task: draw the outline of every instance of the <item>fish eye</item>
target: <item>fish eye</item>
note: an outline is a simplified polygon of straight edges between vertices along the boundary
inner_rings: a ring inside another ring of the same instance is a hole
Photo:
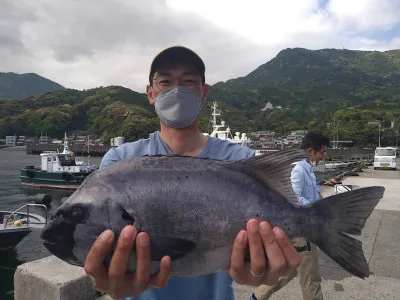
[[[70,217],[73,222],[78,223],[82,223],[85,221],[86,217],[86,212],[84,208],[80,206],[73,206],[71,209],[70,213]]]

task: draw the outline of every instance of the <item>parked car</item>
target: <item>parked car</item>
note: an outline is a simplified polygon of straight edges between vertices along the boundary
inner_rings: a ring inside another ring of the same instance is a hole
[[[377,147],[375,151],[374,162],[374,170],[378,169],[379,168],[396,170],[397,169],[396,156],[396,148],[390,147]]]

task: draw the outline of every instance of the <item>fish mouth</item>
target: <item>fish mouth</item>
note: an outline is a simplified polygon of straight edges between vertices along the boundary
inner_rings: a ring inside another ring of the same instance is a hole
[[[67,247],[60,244],[47,241],[42,242],[46,248],[55,256],[68,263],[72,265],[83,267],[83,264],[76,258],[72,252],[72,247]]]
[[[75,230],[76,225],[62,218],[57,218],[59,219],[54,219],[44,227],[40,235],[44,245],[50,253],[62,260],[72,265],[83,267],[83,264],[77,259],[73,253],[74,243],[73,234]]]

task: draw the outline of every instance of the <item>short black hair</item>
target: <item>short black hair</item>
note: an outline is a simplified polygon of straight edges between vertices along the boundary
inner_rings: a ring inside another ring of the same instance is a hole
[[[205,84],[205,65],[203,61],[198,54],[188,48],[181,46],[174,46],[166,49],[159,53],[154,59],[150,67],[149,80],[151,87],[155,71],[156,72],[160,67],[182,64],[189,64],[193,66],[200,74],[202,78],[202,83]]]
[[[307,132],[303,139],[302,140],[301,149],[307,150],[305,149],[311,148],[314,150],[320,150],[323,146],[327,146],[327,148],[330,144],[330,139],[322,134],[317,132]]]

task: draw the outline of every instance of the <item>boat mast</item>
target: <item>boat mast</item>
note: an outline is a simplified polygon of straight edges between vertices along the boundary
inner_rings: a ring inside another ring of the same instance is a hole
[[[88,165],[90,165],[90,154],[89,150],[90,144],[90,135],[88,135]]]
[[[221,115],[220,114],[217,110],[218,105],[217,102],[213,102],[212,110],[213,108],[212,115],[212,123],[213,131],[218,129],[220,126],[217,125],[217,116]]]
[[[63,154],[69,154],[69,148],[67,139],[67,135],[65,131],[64,140],[64,145]]]

